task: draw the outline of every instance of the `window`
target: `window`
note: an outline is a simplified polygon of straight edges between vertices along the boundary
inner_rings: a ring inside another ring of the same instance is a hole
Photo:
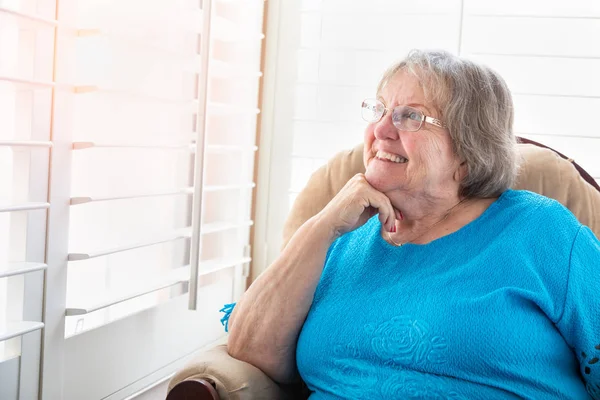
[[[0,0],[0,285],[0,399],[36,399],[39,385],[43,399],[124,398],[176,371],[191,354],[223,336],[217,309],[242,293],[250,259],[250,238],[256,133],[262,31],[263,1],[185,0],[95,0],[83,2],[46,0]],[[194,251],[198,250],[197,312],[187,310]]]

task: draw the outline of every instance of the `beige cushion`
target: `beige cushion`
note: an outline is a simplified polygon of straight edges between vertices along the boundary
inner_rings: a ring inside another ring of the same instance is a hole
[[[189,363],[173,377],[169,383],[168,391],[180,382],[189,379],[204,379],[214,383],[221,400],[284,400],[292,398],[284,389],[275,383],[259,369],[247,363],[231,357],[227,352],[226,345],[220,345],[204,352]]]
[[[597,237],[600,237],[600,192],[585,181],[570,162],[562,158],[553,151],[529,144],[519,144],[518,149],[522,159],[520,173],[516,184],[513,188],[527,190],[538,193],[557,200],[571,210],[580,222],[590,227]],[[299,227],[307,220],[318,213],[338,192],[353,175],[365,171],[362,158],[363,146],[362,143],[353,149],[339,153],[324,166],[318,169],[311,177],[303,191],[298,195],[284,226],[283,239],[284,247]]]

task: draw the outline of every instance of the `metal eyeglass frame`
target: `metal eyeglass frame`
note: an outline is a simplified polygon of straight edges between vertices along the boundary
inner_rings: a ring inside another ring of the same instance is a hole
[[[438,119],[428,116],[419,110],[409,106],[398,106],[391,109],[387,108],[383,102],[377,99],[371,98],[363,100],[361,108],[364,108],[366,101],[374,101],[383,105],[383,112],[380,117],[376,120],[369,121],[363,117],[366,122],[373,123],[379,122],[390,110],[393,115],[393,110],[399,107],[406,107],[416,111],[422,115],[422,119],[420,120],[420,124],[418,128],[412,131],[407,132],[415,132],[420,130],[423,125],[423,122],[426,122],[435,126],[442,128],[446,128],[446,126],[443,122]]]

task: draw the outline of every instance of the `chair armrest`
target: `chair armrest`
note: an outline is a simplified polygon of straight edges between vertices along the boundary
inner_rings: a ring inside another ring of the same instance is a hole
[[[169,394],[166,400],[176,400],[191,399],[190,393],[194,394],[194,399],[201,400],[243,400],[250,399],[289,400],[298,398],[294,392],[294,388],[285,388],[281,387],[273,381],[259,369],[248,363],[235,359],[228,354],[226,345],[219,345],[202,353],[189,363],[172,378],[168,386]],[[210,392],[213,387],[216,393]]]

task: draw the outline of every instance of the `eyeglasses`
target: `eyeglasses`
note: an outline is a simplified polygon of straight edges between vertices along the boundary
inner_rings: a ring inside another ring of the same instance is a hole
[[[392,112],[392,122],[396,128],[403,131],[414,132],[419,130],[422,126],[424,121],[438,127],[445,128],[445,125],[438,119],[424,115],[420,110],[407,106],[397,106],[391,110]],[[380,121],[381,119],[390,109],[386,108],[382,102],[376,99],[365,99],[362,103],[362,118],[369,123],[374,123]]]

